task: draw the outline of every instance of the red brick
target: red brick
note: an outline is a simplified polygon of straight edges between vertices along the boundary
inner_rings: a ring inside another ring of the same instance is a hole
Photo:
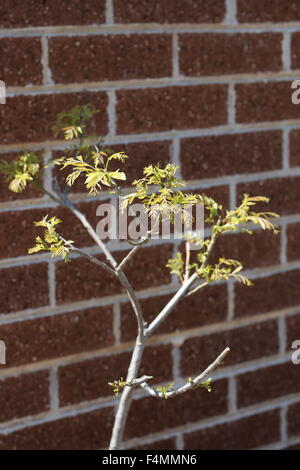
[[[143,176],[143,168],[151,164],[160,164],[163,168],[170,160],[170,151],[171,141],[156,141],[154,142],[147,142],[109,145],[109,150],[113,152],[125,152],[129,157],[122,165],[118,160],[117,162],[111,161],[111,165],[110,168],[114,169],[121,168],[126,174],[126,180],[125,185],[131,185],[134,180],[139,179]],[[84,184],[84,177],[78,179],[73,187],[74,192],[87,192],[86,188]],[[60,171],[57,167],[56,174],[62,187],[65,185],[65,178],[69,173],[68,169]],[[54,158],[59,158],[63,152],[54,152]],[[0,196],[1,194],[1,187],[0,189]]]
[[[300,223],[296,223],[288,225],[287,232],[287,238],[288,242],[287,247],[287,257],[288,261],[291,261],[300,259],[300,248],[299,244],[300,230]]]
[[[255,211],[273,211],[281,216],[298,213],[300,212],[300,177],[292,177],[275,178],[254,182],[242,183],[237,186],[237,192],[239,196],[239,200],[241,200],[244,193],[250,194],[252,196],[265,196],[270,198],[269,204],[263,203],[255,205]]]
[[[102,396],[108,396],[113,394],[112,388],[107,384],[114,380],[126,377],[130,361],[131,353],[126,352],[119,354],[115,354],[108,357],[101,357],[79,362],[59,368],[60,396],[60,403],[63,406],[96,399]],[[162,382],[172,378],[172,368],[171,345],[163,345],[156,347],[147,347],[143,356],[142,365],[140,369],[139,376],[144,374],[153,375],[154,379],[150,382],[154,384]]]
[[[227,346],[230,347],[230,352],[224,361],[224,366],[245,362],[275,354],[278,352],[278,336],[277,325],[275,321],[268,321],[257,324],[233,329],[198,337],[190,338],[183,343],[182,349],[181,369],[184,376],[200,373],[200,371],[205,369]]]
[[[295,129],[290,131],[290,162],[291,166],[295,167],[296,166],[300,166],[300,131],[299,129]]]
[[[222,321],[226,319],[227,311],[227,289],[224,284],[219,286],[210,286],[194,295],[184,298],[177,306],[167,319],[161,325],[157,330],[157,334],[167,333],[171,333]],[[136,336],[136,320],[130,303],[121,304],[121,329],[123,341],[132,341]],[[151,297],[141,301],[141,304],[145,320],[150,323],[166,304],[171,299],[172,295],[164,295],[157,297]]]
[[[40,371],[33,373],[20,375],[15,377],[1,378],[0,381],[0,404],[1,408],[0,421],[8,421],[13,419],[36,414],[47,411],[49,408],[49,376],[47,371]]]
[[[42,197],[43,193],[29,183],[24,191],[20,193],[14,193],[8,189],[8,184],[2,174],[0,176],[1,185],[0,186],[0,202],[13,201],[23,199]],[[21,153],[12,152],[8,153],[0,154],[0,161],[4,160],[5,161],[10,162],[18,157]]]
[[[271,2],[268,0],[251,0],[250,2],[246,0],[238,0],[237,7],[237,17],[239,22],[251,22],[255,23],[262,22],[277,22],[300,21],[300,14],[298,1],[293,1],[285,2],[281,0],[274,0]]]
[[[300,270],[295,270],[278,274],[274,274],[264,278],[258,278],[253,280],[254,284],[255,285],[247,289],[241,284],[235,286],[235,297],[236,311],[235,315],[238,317],[263,313],[291,307],[300,303],[300,292],[298,288],[300,280]]]
[[[177,450],[176,442],[175,438],[169,438],[171,439],[166,439],[153,442],[149,444],[145,444],[137,447],[132,447],[131,450]]]
[[[52,38],[49,43],[50,63],[53,80],[58,83],[65,83],[110,80],[122,80],[167,77],[172,75],[172,49],[171,36],[159,34],[151,35],[134,34],[118,35],[109,36],[80,36]]]
[[[104,348],[113,344],[112,308],[108,307],[96,307],[88,309],[34,319],[6,324],[0,326],[0,338],[6,343],[6,359],[8,367],[12,367],[83,352]]]
[[[214,426],[190,433],[185,435],[185,449],[190,450],[244,450],[259,447],[275,442],[280,439],[280,416],[278,410],[267,411],[267,412]]]
[[[107,447],[110,437],[113,420],[113,408],[105,408],[87,413],[82,413],[77,415],[24,428],[6,435],[0,435],[0,449],[23,450],[94,450]]]
[[[257,403],[278,398],[286,395],[298,393],[300,390],[299,371],[296,365],[289,363],[272,366],[243,374],[237,376],[238,407],[248,406]]]
[[[220,85],[199,85],[195,86],[179,86],[147,89],[127,90],[117,92],[118,133],[152,132],[176,129],[203,128],[225,124],[227,120],[227,111],[226,107],[227,99],[227,90],[226,86]]]
[[[37,235],[44,235],[44,229],[39,229],[34,226],[34,222],[40,220],[44,215],[56,216],[63,222],[57,228],[58,232],[66,239],[73,239],[75,247],[90,246],[94,245],[94,242],[85,229],[75,216],[67,209],[60,207],[54,209],[50,208],[37,209],[26,211],[25,210],[0,213],[0,224],[2,229],[0,236],[0,258],[9,258],[28,254],[28,249],[35,244],[34,240]],[[78,204],[78,209],[87,215],[89,221],[95,227],[99,219],[96,215],[96,210],[99,205],[99,201]]]
[[[115,22],[120,23],[207,23],[222,22],[225,14],[225,4],[224,0],[211,0],[208,2],[204,0],[181,0],[180,4],[175,0],[170,0],[162,2],[150,2],[146,0],[129,0],[125,3],[121,0],[114,0],[114,6]]]
[[[1,7],[1,19],[0,26],[3,28],[16,28],[20,27],[43,26],[68,25],[79,25],[101,23],[105,23],[105,0],[85,0],[84,4],[79,0],[73,0],[71,5],[68,1],[50,0],[44,0],[40,3],[38,8],[35,0],[2,0]]]
[[[0,292],[1,304],[0,311],[3,313],[11,313],[17,311],[44,306],[48,304],[48,286],[47,263],[41,263],[39,264],[35,264],[11,268],[1,269],[1,276],[2,280],[0,286]]]
[[[278,71],[282,68],[281,51],[281,43],[282,35],[278,33],[246,34],[239,33],[233,34],[210,33],[204,34],[191,33],[179,35],[180,59],[180,70],[183,75],[188,76],[196,76],[249,73],[253,73],[267,71]],[[268,54],[271,49],[273,54]]]
[[[290,80],[283,82],[266,82],[242,84],[236,85],[236,118],[238,123],[250,123],[294,119],[299,119],[299,107],[292,103],[292,91]]]
[[[288,420],[288,435],[290,436],[299,435],[300,433],[300,403],[297,403],[292,405],[288,408],[287,418]]]
[[[0,112],[1,126],[0,137],[3,144],[48,140],[52,138],[51,126],[55,123],[57,114],[63,111],[68,110],[74,106],[90,103],[101,112],[96,114],[90,129],[92,132],[100,134],[107,132],[107,95],[103,92],[83,92],[81,93],[68,93],[54,94],[32,95],[22,95],[14,97],[8,97],[6,101],[6,105],[0,107]]]
[[[86,259],[81,258],[77,258],[68,263],[60,262],[56,263],[56,290],[57,302],[60,304],[67,302],[73,302],[115,294],[122,292],[122,288],[117,279],[102,269]],[[102,255],[101,260],[105,261]]]
[[[286,319],[286,350],[292,353],[292,352],[296,352],[296,349],[292,349],[291,347],[293,342],[300,339],[299,333],[300,331],[300,316],[298,312],[297,314],[290,316],[289,315]]]
[[[235,259],[240,261],[246,269],[249,269],[280,264],[280,236],[272,234],[274,233],[261,230],[255,230],[252,235],[245,233],[227,234],[218,239],[211,257],[210,262],[214,263],[218,261],[219,257],[226,257],[231,259]]]
[[[18,38],[1,38],[0,43],[0,59],[1,77],[7,86],[13,86],[36,85],[42,84],[42,80],[41,49],[41,42],[40,38],[27,38],[22,37]]]
[[[227,409],[227,380],[223,379],[214,383],[214,391],[210,393],[203,389],[193,390],[168,400],[158,399],[151,397],[142,398],[132,403],[129,413],[125,435],[126,438],[139,437],[166,429],[171,429],[174,427],[204,419],[221,414],[226,413]]]
[[[226,185],[222,185],[220,186],[216,186],[206,187],[198,189],[194,189],[191,191],[186,191],[190,193],[190,192],[198,194],[203,194],[203,193],[212,198],[217,202],[222,205],[223,209],[229,209],[229,187]]]
[[[182,174],[184,179],[198,179],[215,178],[227,175],[236,174],[243,174],[268,171],[281,168],[282,165],[281,160],[281,131],[270,131],[268,132],[262,132],[222,135],[217,135],[183,139],[181,141],[181,150]],[[267,154],[271,158],[266,158]]]
[[[57,299],[59,303],[82,300],[116,294],[122,292],[122,287],[117,279],[97,266],[85,259],[75,259],[68,263],[61,262],[57,263]],[[128,275],[130,281],[136,290],[143,289],[170,283],[170,275],[169,271],[165,266],[168,259],[172,256],[171,245],[160,245],[155,247],[141,248],[133,259],[126,266],[125,271]],[[126,255],[126,252],[113,253],[119,261]]]
[[[300,67],[299,54],[300,38],[300,34],[297,32],[292,35],[291,44],[292,50],[291,54],[292,60],[292,68],[295,69],[299,69]]]

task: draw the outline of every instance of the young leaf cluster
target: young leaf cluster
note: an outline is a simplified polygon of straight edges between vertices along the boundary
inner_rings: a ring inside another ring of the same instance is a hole
[[[268,198],[260,196],[251,197],[247,194],[244,194],[242,202],[240,206],[233,210],[227,211],[222,219],[222,207],[217,204],[212,198],[208,198],[204,195],[200,196],[203,204],[209,212],[209,216],[207,220],[215,220],[217,217],[217,221],[212,228],[212,236],[218,237],[224,233],[234,231],[245,231],[251,235],[252,231],[245,228],[245,226],[250,223],[254,224],[265,230],[272,230],[276,235],[278,232],[278,227],[272,223],[270,219],[279,216],[275,213],[271,212],[253,212],[252,207],[259,202],[269,202]],[[215,281],[227,280],[231,277],[240,282],[248,286],[252,285],[251,281],[240,273],[243,268],[242,264],[237,260],[222,258],[214,265],[208,264],[207,261],[211,239],[202,240],[193,239],[193,235],[187,239],[192,242],[196,242],[199,246],[199,250],[197,254],[197,262],[189,265],[190,270],[195,272],[208,283]],[[175,257],[168,260],[167,267],[183,281],[184,261],[180,252]]]
[[[158,165],[149,165],[143,169],[144,177],[139,180],[134,180],[133,185],[137,191],[123,197],[121,206],[123,210],[137,200],[141,202],[150,216],[158,216],[161,220],[166,216],[174,224],[175,216],[179,214],[184,222],[191,223],[192,219],[189,212],[185,209],[200,202],[199,196],[195,194],[186,194],[176,189],[185,185],[182,181],[178,180],[175,175],[178,167],[173,164],[167,164],[163,169]]]
[[[51,257],[61,257],[65,262],[69,261],[70,246],[71,247],[73,243],[72,239],[67,241],[62,239],[56,231],[55,226],[62,221],[55,217],[48,219],[48,216],[45,216],[41,221],[35,222],[35,226],[46,228],[42,239],[39,235],[35,239],[36,245],[28,250],[29,255],[35,253],[42,251],[48,251],[51,253]]]
[[[113,160],[117,160],[123,163],[127,157],[124,152],[120,152],[109,155],[103,151],[96,151],[91,155],[92,159],[92,163],[87,162],[80,154],[76,157],[70,157],[56,162],[60,164],[62,169],[70,167],[72,171],[66,178],[66,182],[68,186],[72,186],[78,177],[83,175],[85,179],[84,183],[90,195],[95,196],[101,189],[101,185],[112,187],[116,185],[115,180],[126,181],[126,174],[119,169],[112,171],[109,170],[109,163]]]
[[[113,391],[116,397],[118,397],[119,394],[122,389],[127,385],[126,381],[123,380],[123,378],[115,380],[112,382],[108,382],[108,385],[112,387],[113,387]]]
[[[83,105],[82,106],[78,105],[70,109],[69,111],[60,113],[58,114],[56,122],[52,129],[56,137],[60,132],[64,132],[64,138],[67,140],[71,140],[80,137],[83,133],[88,121],[91,120],[94,115],[99,112],[99,111],[89,104]]]
[[[172,392],[173,390],[174,383],[172,382],[167,385],[163,386],[159,386],[155,389],[160,392],[161,392],[164,398],[167,399],[168,397],[168,393]]]
[[[243,226],[250,223],[260,226],[263,230],[272,230],[274,234],[277,234],[279,231],[277,226],[273,224],[270,220],[272,218],[277,218],[278,214],[271,212],[255,212],[250,209],[259,202],[269,203],[269,198],[261,196],[250,197],[248,194],[244,194],[242,202],[236,209],[226,212],[226,216],[223,222],[218,228],[219,233],[223,233],[233,231],[237,231]],[[252,232],[248,230],[245,230],[251,234]]]
[[[15,193],[19,193],[23,191],[26,187],[28,183],[34,181],[38,175],[40,171],[40,157],[34,153],[26,152],[15,159],[10,163],[4,160],[0,162],[0,171],[4,176],[6,180],[9,184],[9,189]]]
[[[200,277],[204,278],[207,283],[219,281],[223,280],[227,280],[231,277],[244,284],[248,286],[252,285],[251,281],[239,272],[243,269],[243,265],[239,261],[232,259],[219,258],[219,262],[214,265],[208,264],[202,267],[202,255],[200,261],[200,265],[195,263],[191,266],[195,268],[197,273]]]
[[[203,387],[204,388],[209,392],[213,391],[212,390],[212,378],[210,378],[200,383],[196,384],[193,385],[193,389],[195,389],[199,387]],[[189,383],[193,384],[194,381],[195,380],[190,377],[188,380]]]

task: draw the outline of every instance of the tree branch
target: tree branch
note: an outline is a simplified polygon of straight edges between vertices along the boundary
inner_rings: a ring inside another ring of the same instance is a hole
[[[145,336],[150,336],[153,332],[167,317],[172,311],[179,301],[186,295],[190,288],[197,278],[198,276],[197,271],[191,275],[191,276],[181,287],[173,297],[156,317],[145,331]],[[208,247],[206,256],[201,265],[201,268],[204,268],[207,264],[213,248],[219,234],[217,230],[212,234]],[[221,222],[220,218],[215,226],[219,226]]]
[[[148,394],[154,397],[159,398],[172,398],[176,396],[184,393],[199,386],[203,379],[220,365],[221,365],[223,360],[229,352],[231,350],[227,347],[215,360],[215,361],[208,366],[204,371],[192,380],[184,385],[164,394],[161,392],[150,387],[147,383],[143,381],[140,385]]]
[[[144,237],[138,242],[135,245],[123,259],[119,265],[117,266],[116,271],[118,271],[122,270],[127,263],[133,258],[135,254],[142,245],[148,242],[151,231],[148,231],[146,236]]]
[[[73,246],[70,246],[70,251],[88,259],[91,262],[99,266],[104,269],[112,275],[114,276],[116,275],[115,271],[103,262],[95,257],[86,253],[83,251]]]

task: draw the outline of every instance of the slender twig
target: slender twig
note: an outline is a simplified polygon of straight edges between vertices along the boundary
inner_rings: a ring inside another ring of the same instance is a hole
[[[186,295],[186,297],[190,296],[190,295],[194,294],[204,287],[208,285],[208,282],[204,282],[188,292]]]
[[[86,258],[91,262],[99,266],[104,269],[112,275],[115,276],[115,271],[103,262],[97,258],[91,255],[90,255],[83,251],[73,246],[71,246],[70,249],[71,252],[78,254],[81,256]]]
[[[133,379],[130,383],[128,383],[129,386],[133,386],[140,385],[143,383],[148,381],[149,380],[153,379],[153,376],[144,375],[138,378]]]
[[[89,234],[93,239],[104,254],[107,260],[113,268],[114,273],[117,277],[126,291],[136,316],[138,328],[138,333],[134,349],[125,382],[129,383],[137,377],[145,345],[145,324],[139,301],[134,290],[123,271],[121,269],[117,270],[118,263],[106,247],[84,215],[81,213],[67,197],[67,195],[63,194],[58,186],[57,192],[62,201],[62,204],[69,208],[72,212],[86,229]],[[123,437],[125,425],[128,414],[134,388],[128,385],[125,386],[120,399],[119,404],[114,423],[110,445],[109,449],[117,449],[120,447]]]
[[[188,291],[192,285],[196,280],[199,274],[194,273],[180,288],[177,292],[162,310],[151,323],[145,332],[146,336],[150,336],[154,331],[167,317],[172,311],[177,304],[184,296]]]
[[[167,304],[152,322],[149,326],[145,331],[146,336],[150,336],[153,332],[169,315],[175,307],[180,300],[186,295],[192,285],[196,280],[198,276],[198,272],[194,272],[191,276],[181,287]],[[218,230],[215,230],[211,237],[210,242],[208,246],[206,256],[201,265],[202,270],[207,264],[213,248],[216,241],[219,235]],[[221,224],[221,219],[219,219],[216,225],[217,227]]]
[[[187,281],[189,277],[190,273],[190,244],[189,240],[186,240],[185,249],[186,247],[186,251],[185,268],[185,273],[184,280]]]
[[[190,390],[195,388],[200,385],[204,378],[213,371],[220,365],[221,365],[223,360],[230,351],[229,347],[226,347],[220,355],[216,358],[214,362],[209,365],[204,371],[192,380],[188,382],[182,386],[175,389],[169,392],[163,393],[159,391],[154,389],[147,384],[144,380],[140,385],[147,393],[154,397],[161,398],[172,398],[180,394],[182,394]]]
[[[116,271],[118,271],[122,270],[129,261],[133,258],[135,254],[141,246],[149,241],[149,236],[151,233],[151,231],[149,231],[145,237],[142,237],[140,241],[135,244],[135,245],[123,259],[119,265],[117,266]]]

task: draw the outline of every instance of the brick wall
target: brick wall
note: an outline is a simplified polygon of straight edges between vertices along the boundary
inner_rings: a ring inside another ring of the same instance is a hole
[[[226,344],[232,349],[224,367],[215,374],[214,393],[194,392],[168,401],[149,398],[139,392],[130,411],[126,434],[125,448],[180,449],[300,448],[300,366],[291,365],[291,341],[300,338],[300,156],[300,108],[291,104],[291,81],[300,77],[300,7],[298,1],[240,0],[128,0],[42,1],[37,9],[35,0],[2,0],[0,8],[0,78],[7,84],[7,103],[0,106],[0,157],[11,158],[19,151],[33,150],[48,158],[64,148],[65,142],[52,139],[49,128],[58,112],[89,101],[101,110],[91,128],[104,135],[107,143],[127,151],[132,159],[127,169],[131,178],[138,176],[144,164],[171,161],[179,164],[190,189],[205,191],[229,207],[236,205],[243,191],[272,197],[271,210],[280,212],[281,234],[275,237],[257,231],[253,237],[227,235],[219,249],[231,256],[241,258],[256,286],[250,289],[230,283],[213,286],[181,303],[169,320],[158,329],[145,354],[142,371],[155,375],[157,382],[191,376],[210,363]],[[65,235],[95,254],[91,240],[72,217],[34,189],[16,197],[0,186],[0,306],[0,337],[7,345],[7,366],[0,366],[0,449],[70,449],[105,448],[109,439],[116,402],[107,385],[108,380],[125,375],[133,344],[135,325],[131,309],[122,290],[106,273],[78,258],[67,265],[43,255],[28,256],[26,250],[32,243],[32,222],[46,213],[59,214],[66,222]],[[136,288],[148,319],[154,316],[178,286],[163,265],[175,247],[160,241],[141,249],[128,273]],[[100,201],[110,199],[107,193],[90,200],[79,192],[72,198],[96,225],[95,209]],[[111,248],[120,256],[127,247],[113,244]],[[44,177],[47,188],[52,187],[49,170]]]

